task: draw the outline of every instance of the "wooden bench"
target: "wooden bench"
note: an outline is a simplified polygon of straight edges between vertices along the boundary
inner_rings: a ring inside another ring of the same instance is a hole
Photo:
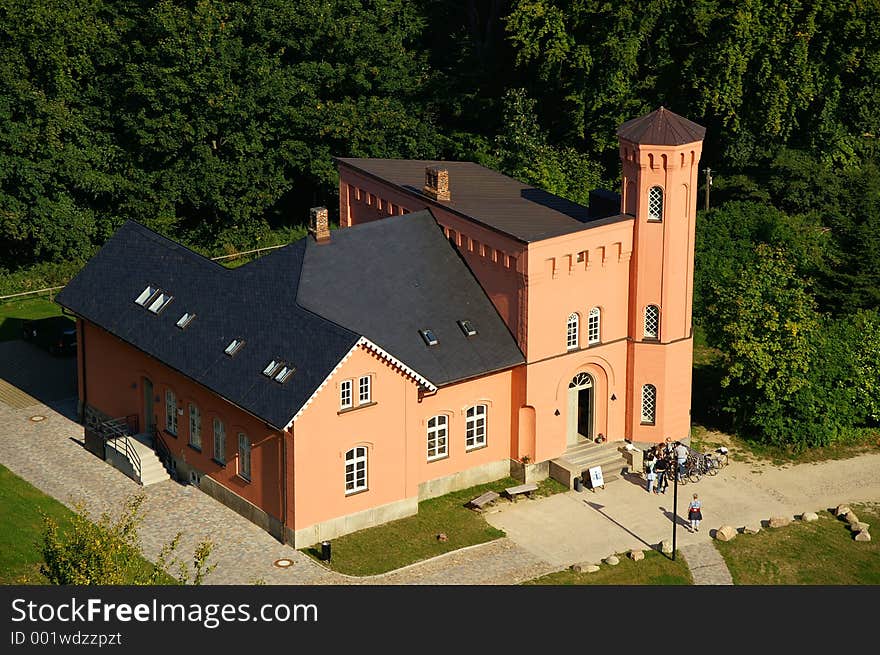
[[[505,489],[505,493],[512,501],[519,495],[524,494],[528,497],[530,497],[531,492],[536,491],[538,487],[536,483],[528,483],[526,484],[520,485],[508,488]]]
[[[482,510],[486,505],[490,504],[499,498],[499,493],[492,491],[488,491],[483,494],[469,501],[468,506],[477,509]]]

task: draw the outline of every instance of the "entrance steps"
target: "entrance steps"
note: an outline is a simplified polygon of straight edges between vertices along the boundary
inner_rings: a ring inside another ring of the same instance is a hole
[[[136,454],[140,462],[140,476],[138,476],[135,464],[127,454],[121,437],[117,439],[109,439],[106,443],[106,455],[107,461],[142,485],[146,486],[170,479],[170,475],[156,453],[152,446],[152,438],[149,434],[143,433],[128,438],[129,446]]]
[[[591,441],[586,441],[570,447],[567,451],[557,458],[550,461],[550,476],[570,488],[574,488],[574,480],[589,469],[596,466],[601,466],[603,479],[606,484],[620,478],[623,470],[628,468],[628,462],[624,457],[620,449],[624,442],[620,441],[608,442],[597,444]]]

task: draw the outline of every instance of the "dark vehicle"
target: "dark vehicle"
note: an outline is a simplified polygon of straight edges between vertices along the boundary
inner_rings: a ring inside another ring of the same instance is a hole
[[[24,322],[22,326],[22,336],[24,340],[29,341],[47,350],[53,355],[76,354],[77,339],[75,323],[66,317],[60,316],[46,318]]]

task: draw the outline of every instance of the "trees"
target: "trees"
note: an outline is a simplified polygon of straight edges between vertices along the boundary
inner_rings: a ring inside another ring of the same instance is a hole
[[[42,548],[44,562],[39,569],[51,584],[98,585],[152,585],[173,582],[179,584],[201,584],[217,565],[208,563],[213,545],[204,541],[198,544],[192,556],[192,572],[186,563],[175,557],[173,561],[168,560],[175,555],[181,538],[180,534],[163,547],[155,563],[151,566],[142,558],[138,529],[143,519],[141,508],[145,496],[137,495],[126,500],[119,516],[114,519],[105,513],[94,523],[82,505],[78,506],[69,530],[62,534],[54,520],[44,516],[44,530]],[[176,574],[172,579],[166,568],[176,569]]]

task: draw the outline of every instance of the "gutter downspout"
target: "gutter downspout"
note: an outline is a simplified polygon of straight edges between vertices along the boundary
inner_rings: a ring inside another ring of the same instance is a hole
[[[286,535],[287,517],[287,430],[282,430],[281,434],[282,444],[282,473],[281,477],[282,489],[281,497],[282,502],[281,533],[281,543],[286,545],[287,541]]]

